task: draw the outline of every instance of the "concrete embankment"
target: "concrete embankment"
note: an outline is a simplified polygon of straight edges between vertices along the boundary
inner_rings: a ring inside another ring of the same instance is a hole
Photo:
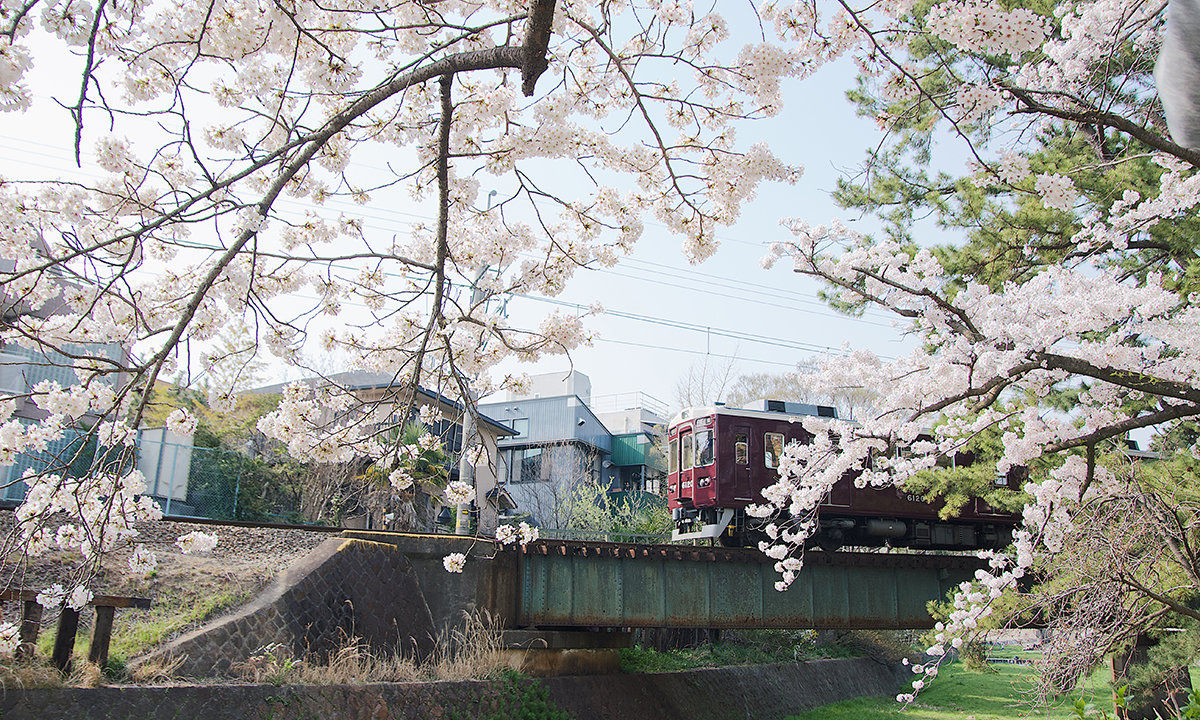
[[[212,720],[440,720],[455,717],[472,720],[490,713],[506,684],[481,682],[440,682],[360,685],[302,686],[197,685],[147,688],[130,687],[6,690],[0,698],[0,716],[7,720],[143,720],[189,718]],[[581,720],[624,720],[628,718],[651,718],[660,720],[775,720],[813,707],[854,697],[892,695],[898,683],[891,667],[863,658],[774,665],[719,668],[672,673],[563,677],[515,681],[520,684],[538,681],[548,690],[549,702]]]

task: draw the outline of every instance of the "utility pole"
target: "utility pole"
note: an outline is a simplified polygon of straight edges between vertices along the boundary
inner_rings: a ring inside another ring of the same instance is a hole
[[[489,504],[488,495],[496,486],[497,482],[494,472],[485,473],[480,477],[471,461],[469,452],[476,444],[484,445],[483,436],[478,429],[475,419],[478,396],[470,386],[470,378],[463,378],[467,390],[463,400],[462,435],[459,465],[459,479],[475,488],[475,503],[479,513],[477,534],[488,537],[494,534],[498,524],[498,509]],[[458,505],[456,516],[455,534],[465,535],[470,533],[470,502]],[[473,309],[484,300],[484,293],[479,286],[489,267],[484,265],[479,271],[471,285],[470,307]],[[492,189],[488,194],[487,210],[491,211],[492,199],[498,192]],[[482,462],[490,462],[486,453]]]

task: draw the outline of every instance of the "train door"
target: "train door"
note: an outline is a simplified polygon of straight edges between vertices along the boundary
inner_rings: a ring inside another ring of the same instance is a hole
[[[749,425],[733,425],[732,437],[733,441],[733,456],[732,470],[729,477],[731,481],[732,501],[749,501],[762,500],[752,495],[751,470],[752,466],[750,461],[751,455],[750,441],[752,436]]]
[[[691,428],[687,428],[680,431],[680,461],[679,484],[679,500],[687,505],[692,505],[695,493],[694,483],[695,447],[695,439]]]
[[[668,438],[668,501],[676,504],[678,500],[679,468],[679,439],[677,433],[671,433]]]

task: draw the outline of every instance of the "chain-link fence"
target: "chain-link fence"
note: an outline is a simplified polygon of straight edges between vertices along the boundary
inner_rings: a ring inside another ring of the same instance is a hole
[[[138,441],[138,467],[146,477],[148,493],[158,501],[167,515],[225,520],[243,519],[238,512],[241,479],[244,473],[247,458],[235,452],[142,438]]]
[[[275,467],[237,452],[171,442],[162,435],[141,433],[136,442],[136,465],[146,478],[146,494],[154,498],[168,516],[230,520],[300,522],[300,494],[295,482]],[[19,454],[11,464],[0,466],[0,479],[3,483],[2,500],[17,502],[23,500],[29,486],[21,479],[28,473],[53,472],[79,477],[92,471],[96,453],[94,437],[69,431],[59,439],[49,442],[45,451]]]

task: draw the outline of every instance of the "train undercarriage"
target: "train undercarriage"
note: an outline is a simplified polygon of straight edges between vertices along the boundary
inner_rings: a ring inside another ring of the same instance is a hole
[[[1004,548],[1012,542],[1012,525],[1000,522],[940,520],[933,518],[870,517],[823,513],[819,517],[819,530],[809,540],[807,545],[832,552],[844,547],[889,547],[938,550],[971,550]],[[678,508],[673,513],[676,527],[672,540],[714,538],[727,547],[755,546],[760,541],[768,539],[764,529],[768,523],[784,524],[779,518],[761,519],[750,517],[741,509],[703,508]]]

